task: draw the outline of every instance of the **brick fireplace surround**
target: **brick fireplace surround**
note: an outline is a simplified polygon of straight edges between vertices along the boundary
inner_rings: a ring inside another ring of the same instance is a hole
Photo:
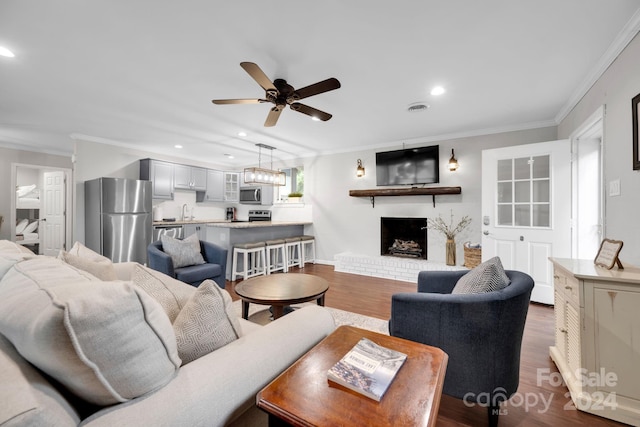
[[[461,266],[449,266],[445,264],[421,259],[390,256],[369,256],[347,252],[334,255],[335,265],[335,271],[361,275],[370,276],[417,283],[417,277],[419,272],[425,270],[443,270],[447,271],[464,270],[468,269]]]

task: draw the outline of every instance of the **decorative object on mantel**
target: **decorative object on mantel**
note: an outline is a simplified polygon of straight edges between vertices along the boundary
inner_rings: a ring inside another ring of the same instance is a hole
[[[454,227],[453,214],[451,210],[451,218],[449,224],[446,223],[444,219],[440,215],[435,219],[428,218],[426,227],[421,228],[424,229],[436,230],[444,234],[447,239],[446,244],[446,265],[456,265],[456,251],[455,236],[471,224],[471,218],[466,214]]]
[[[369,197],[373,208],[375,205],[375,196],[404,196],[427,195],[431,195],[433,198],[433,206],[435,207],[435,195],[461,194],[461,187],[412,187],[410,188],[398,188],[378,189],[356,190],[349,190],[349,196],[354,197]]]
[[[623,265],[618,257],[623,245],[623,241],[613,240],[604,238],[601,244],[599,250],[594,261],[594,265],[604,267],[611,270],[616,263],[619,269],[624,269]]]
[[[455,171],[458,169],[459,165],[454,155],[454,149],[452,148],[451,158],[450,159],[448,163],[448,167],[450,171]]]
[[[632,133],[633,137],[632,141],[633,145],[633,170],[640,170],[640,151],[639,147],[640,125],[640,120],[638,106],[640,102],[640,93],[632,99]]]
[[[286,176],[284,172],[276,170],[273,170],[273,162],[272,153],[275,148],[274,147],[259,143],[255,145],[259,147],[259,165],[257,168],[253,167],[244,169],[244,182],[252,184],[264,184],[276,186],[284,186],[286,183]],[[271,169],[267,169],[261,168],[261,149],[264,148],[270,150],[271,156]]]
[[[357,159],[357,165],[356,176],[359,178],[365,175],[365,168],[363,167],[361,159]]]

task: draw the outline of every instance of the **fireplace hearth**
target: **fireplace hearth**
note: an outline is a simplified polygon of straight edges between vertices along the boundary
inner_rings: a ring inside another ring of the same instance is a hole
[[[421,228],[426,227],[426,218],[381,217],[381,255],[386,256],[408,257],[410,258],[427,259],[427,230]]]

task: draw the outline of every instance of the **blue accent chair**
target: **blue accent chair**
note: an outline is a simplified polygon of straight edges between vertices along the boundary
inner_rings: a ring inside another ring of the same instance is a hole
[[[392,295],[391,317],[389,324],[390,335],[440,348],[449,355],[443,393],[470,402],[488,405],[489,426],[498,426],[499,403],[507,400],[518,390],[520,359],[522,337],[534,282],[530,276],[522,272],[506,270],[511,283],[502,290],[479,294],[451,294],[456,282],[468,271],[421,271],[418,276],[417,293],[401,293]]]
[[[202,255],[205,261],[204,264],[174,268],[171,257],[163,251],[161,241],[152,242],[147,248],[149,263],[149,267],[176,279],[191,285],[197,287],[206,279],[213,279],[223,290],[226,285],[226,278],[227,250],[215,244],[201,240],[200,243]]]

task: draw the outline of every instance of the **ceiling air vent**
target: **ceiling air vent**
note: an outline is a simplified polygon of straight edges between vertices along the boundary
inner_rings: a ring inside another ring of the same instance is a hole
[[[430,106],[427,104],[419,102],[411,104],[410,104],[408,108],[407,109],[408,112],[417,112],[426,111]]]

